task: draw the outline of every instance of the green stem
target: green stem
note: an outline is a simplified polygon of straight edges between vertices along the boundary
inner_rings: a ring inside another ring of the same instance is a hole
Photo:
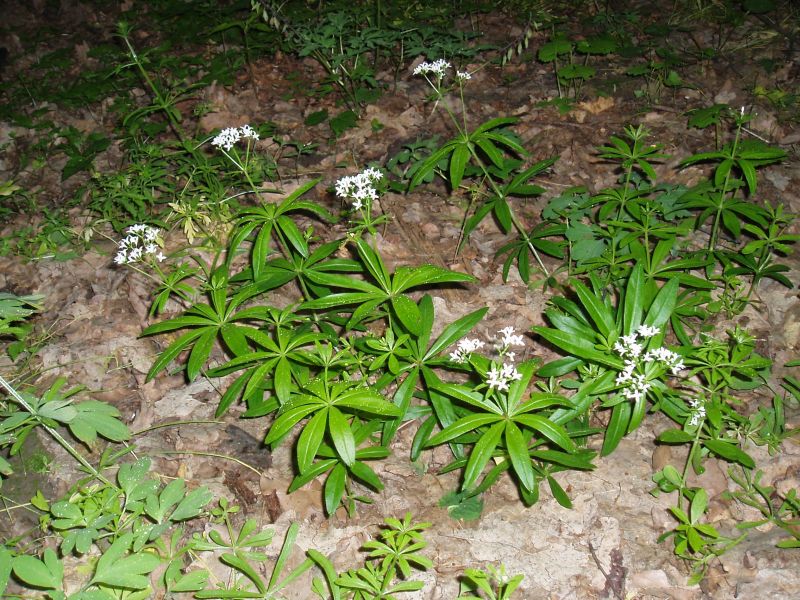
[[[167,98],[163,95],[158,87],[147,72],[140,60],[138,55],[127,35],[122,35],[131,57],[139,72],[143,79],[154,95],[156,100],[157,106],[165,112],[168,118],[171,127],[186,148],[192,148],[188,141],[188,137],[185,132],[172,113],[167,108],[170,103]],[[193,155],[196,152],[192,151]]]
[[[689,468],[692,462],[692,459],[700,443],[700,437],[702,430],[703,422],[701,421],[698,427],[686,460],[681,477],[681,486],[679,490],[679,495],[677,505],[679,509],[682,509],[682,502],[684,498],[684,492],[687,488],[686,484]]]

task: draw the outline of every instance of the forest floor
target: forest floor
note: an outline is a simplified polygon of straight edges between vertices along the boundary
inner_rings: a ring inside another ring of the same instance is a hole
[[[418,576],[427,584],[416,598],[453,598],[457,593],[457,576],[469,567],[502,563],[509,573],[524,573],[520,598],[800,598],[800,553],[774,547],[780,532],[770,525],[756,528],[747,539],[714,561],[700,585],[687,585],[688,568],[658,536],[672,528],[670,495],[651,495],[653,471],[682,461],[677,449],[656,445],[654,437],[668,425],[664,417],[656,416],[623,440],[616,452],[596,460],[596,470],[557,475],[574,506],[565,510],[546,492],[535,505],[525,508],[511,479],[503,479],[487,493],[479,520],[454,520],[438,500],[458,485],[458,475],[436,473],[449,460],[445,447],[424,454],[415,464],[406,459],[413,431],[401,427],[391,457],[374,465],[386,488],[349,516],[341,509],[329,518],[324,514],[318,481],[287,495],[293,473],[291,445],[285,444],[271,452],[262,444],[270,419],[241,419],[236,406],[221,421],[213,416],[220,394],[216,382],[202,377],[188,384],[181,373],[144,380],[164,340],[140,337],[143,328],[157,320],[149,316],[153,284],[139,273],[114,265],[115,233],[103,229],[78,250],[57,243],[44,214],[7,214],[3,230],[7,251],[0,259],[0,289],[18,294],[43,294],[45,308],[35,321],[41,341],[32,360],[42,384],[59,375],[87,387],[87,395],[114,404],[135,435],[136,453],[154,457],[154,470],[165,477],[179,476],[240,504],[244,514],[283,533],[293,521],[301,524],[297,544],[333,557],[338,569],[356,564],[361,546],[386,518],[411,513],[416,520],[430,522],[427,554],[436,566]],[[686,60],[680,67],[681,86],[663,87],[663,79],[626,76],[630,62],[597,60],[598,73],[582,87],[566,112],[546,101],[559,97],[552,66],[535,60],[535,50],[549,39],[549,30],[534,31],[528,40],[530,51],[515,55],[503,66],[475,61],[461,66],[474,72],[463,94],[471,125],[496,117],[517,117],[514,130],[534,161],[558,156],[552,168],[535,179],[547,192],[519,203],[520,214],[532,226],[550,198],[579,185],[593,193],[615,184],[619,173],[595,150],[628,125],[643,124],[669,157],[655,166],[660,181],[690,185],[709,170],[702,165],[681,169],[680,160],[714,146],[714,130],[687,127],[687,110],[723,103],[755,113],[747,132],[787,151],[788,159],[759,173],[758,198],[784,203],[787,211],[800,212],[799,111],[753,95],[754,89],[797,89],[800,48],[753,16],[723,29],[728,37],[720,42],[713,28],[674,27],[664,37],[663,44],[677,48],[723,46],[713,58]],[[338,202],[328,190],[338,178],[368,164],[384,165],[406,144],[437,135],[445,141],[455,133],[444,112],[426,101],[431,89],[407,64],[395,79],[390,72],[377,73],[384,92],[366,107],[357,123],[332,140],[327,121],[312,125],[308,115],[341,111],[334,94],[311,93],[324,75],[314,60],[280,52],[256,56],[228,82],[207,84],[178,106],[200,139],[224,127],[272,122],[282,137],[312,149],[297,160],[278,161],[281,181],[272,183],[286,191],[313,177],[323,178],[311,196],[335,210]],[[490,309],[475,331],[487,336],[509,325],[524,333],[545,322],[543,311],[553,290],[522,282],[513,268],[506,283],[496,253],[509,239],[492,221],[484,221],[456,253],[468,195],[433,183],[408,194],[386,192],[379,204],[390,219],[378,236],[380,251],[390,267],[430,263],[473,275],[477,283],[430,292],[442,326],[482,306]],[[12,180],[52,213],[92,181],[85,171],[61,180],[69,155],[33,120],[110,136],[116,124],[111,100],[80,107],[32,97],[24,112],[35,115],[26,126],[21,118],[0,122],[0,180]],[[3,72],[4,85],[17,85],[44,55],[61,47],[69,50],[61,72],[65,77],[94,65],[91,49],[113,41],[115,15],[80,3],[32,3],[29,8],[12,2],[4,15],[21,29],[4,33],[9,54]],[[789,372],[781,366],[795,357],[800,339],[800,303],[796,289],[765,280],[757,289],[755,301],[739,315],[714,317],[713,330],[723,332],[739,324],[758,339],[758,352],[773,361],[775,381]],[[724,461],[710,459],[696,482],[710,492],[709,522],[729,534],[754,512],[724,497],[731,484]],[[38,487],[61,495],[77,477],[73,466],[44,440],[53,461],[44,476],[6,480],[1,492],[10,501],[26,502]],[[773,457],[763,448],[751,449],[767,482],[786,488],[800,484],[800,440],[794,437]],[[457,25],[482,34],[480,41],[501,46],[523,36],[526,25],[499,11],[478,13]],[[93,171],[110,173],[121,166],[124,152],[116,140],[93,157]],[[67,229],[84,234],[93,217],[79,204],[69,206]],[[524,355],[549,360],[558,355],[529,334]],[[162,41],[139,25],[134,40],[144,49]],[[186,242],[180,229],[166,233],[167,250]],[[788,256],[790,280],[799,283],[798,258]],[[787,407],[787,425],[799,425],[797,407]],[[35,46],[21,44],[38,30],[47,32]],[[262,140],[257,147],[274,153],[274,140]],[[198,118],[189,116],[201,102],[208,110]],[[310,597],[300,584],[288,597]],[[332,238],[344,231],[337,224],[328,232]],[[559,261],[545,257],[545,265],[554,270]],[[17,532],[21,524],[7,522],[3,527]]]

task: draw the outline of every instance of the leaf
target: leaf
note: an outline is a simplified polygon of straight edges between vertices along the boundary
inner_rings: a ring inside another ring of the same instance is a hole
[[[402,294],[391,299],[391,303],[395,313],[405,328],[412,334],[416,336],[420,333],[421,317],[418,306],[412,299]]]
[[[627,431],[631,418],[632,409],[628,402],[623,402],[613,407],[611,417],[607,426],[601,452],[601,456],[607,456],[617,447],[620,441]]]
[[[131,434],[129,429],[119,418],[120,414],[118,410],[105,402],[90,400],[74,405],[77,412],[75,419],[68,425],[73,434],[84,442],[91,443],[96,439],[96,434],[115,442],[120,442],[130,439]],[[91,434],[87,435],[90,430]]]
[[[564,508],[571,509],[573,506],[568,496],[556,479],[548,475],[547,479],[551,492],[558,503]]]
[[[599,331],[603,337],[608,338],[610,333],[615,330],[614,318],[609,309],[598,297],[595,293],[590,290],[580,281],[574,280],[573,282],[574,288],[581,302]]]
[[[207,581],[210,575],[208,571],[204,569],[197,569],[180,576],[170,588],[171,592],[182,592],[199,591],[206,587]]]
[[[649,309],[644,324],[661,329],[668,322],[677,302],[677,296],[680,283],[678,279],[671,279],[660,290],[653,301]]]
[[[346,471],[344,466],[339,462],[333,469],[325,482],[324,491],[324,498],[326,513],[331,516],[339,505],[344,494],[346,478]]]
[[[435,446],[457,438],[469,432],[499,420],[499,415],[491,414],[471,414],[457,420],[456,422],[450,425],[428,440],[426,446]]]
[[[204,333],[204,329],[197,329],[186,333],[176,340],[160,353],[158,357],[154,362],[146,377],[146,381],[149,382],[196,339]],[[141,335],[147,335],[144,331]]]
[[[327,421],[327,411],[323,410],[314,415],[308,422],[299,436],[297,444],[297,454],[298,468],[300,473],[304,473],[310,468],[323,440]]]
[[[538,432],[565,450],[571,452],[575,450],[575,444],[569,437],[565,429],[544,416],[528,414],[514,416],[514,420]]]
[[[457,145],[450,159],[450,181],[451,185],[454,190],[458,188],[463,177],[465,167],[470,157],[470,150],[468,145],[462,142]]]
[[[755,469],[755,462],[750,456],[734,444],[718,439],[709,439],[702,442],[705,447],[715,454],[730,462],[736,462],[750,469]]]
[[[0,598],[5,593],[12,569],[12,556],[8,549],[4,545],[0,545]]]
[[[626,287],[624,302],[624,330],[626,335],[630,335],[641,325],[641,321],[644,309],[644,293],[645,285],[642,264],[636,264],[630,273]]]
[[[698,523],[701,519],[706,510],[708,502],[707,491],[701,487],[696,490],[691,502],[689,518],[692,524]]]
[[[670,429],[663,432],[658,436],[657,441],[664,443],[670,444],[687,443],[693,441],[694,436],[680,429]]]
[[[57,589],[61,588],[62,581],[58,573],[54,573],[43,561],[33,556],[23,554],[13,558],[13,572],[19,579],[28,584],[38,588],[51,589]],[[11,561],[5,564],[11,565]],[[54,552],[49,549],[45,551]]]
[[[485,432],[474,446],[464,471],[464,480],[462,489],[468,490],[473,487],[488,462],[491,458],[500,440],[500,438],[505,428],[505,422],[498,422],[493,425]]]
[[[209,503],[213,496],[210,490],[205,487],[201,487],[194,490],[184,497],[170,516],[170,520],[174,522],[190,519],[199,515],[204,507]]]
[[[572,355],[582,359],[608,366],[616,369],[621,370],[623,366],[622,361],[618,358],[609,353],[595,349],[594,344],[590,341],[559,330],[537,326],[533,326],[533,331],[549,342]]]
[[[238,571],[244,575],[254,583],[260,594],[254,597],[262,597],[266,592],[266,586],[255,568],[237,552],[236,554],[226,553],[221,555],[220,561]]]
[[[352,430],[346,417],[336,407],[332,406],[329,408],[328,421],[330,434],[337,452],[342,460],[347,466],[351,466],[355,461],[355,443]]]
[[[123,535],[114,542],[98,560],[95,574],[91,581],[93,583],[102,583],[113,587],[134,589],[135,590],[148,588],[149,578],[145,576],[152,572],[161,562],[158,556],[149,552],[143,552],[124,556],[130,545],[134,534],[129,533]]]
[[[532,490],[535,484],[535,481],[533,469],[528,451],[528,446],[520,429],[512,422],[507,422],[505,432],[506,445],[513,468],[522,485],[528,490]]]

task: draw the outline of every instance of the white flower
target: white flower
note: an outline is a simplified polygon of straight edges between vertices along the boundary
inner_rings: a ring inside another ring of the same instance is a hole
[[[456,78],[460,81],[466,81],[471,79],[472,77],[470,73],[468,72],[460,71],[456,71]]]
[[[477,338],[472,339],[468,338],[465,338],[459,341],[456,351],[451,352],[450,357],[453,362],[465,364],[468,360],[471,353],[484,347],[485,343]]]
[[[127,231],[128,235],[119,242],[118,247],[118,251],[114,258],[115,264],[128,264],[143,260],[149,257],[153,257],[160,262],[167,258],[160,252],[160,248],[163,244],[160,238],[160,229],[144,224],[136,224],[128,227]]]
[[[693,410],[689,421],[687,425],[694,426],[698,425],[701,420],[705,418],[706,414],[705,407],[699,401],[695,400],[690,400],[689,403]]]
[[[631,374],[628,385],[622,390],[622,394],[627,398],[632,400],[637,401],[644,397],[644,396],[651,386],[647,380],[645,375],[641,374]]]
[[[450,63],[443,59],[439,59],[432,62],[422,62],[414,69],[413,74],[416,75],[426,75],[430,73],[434,74],[437,78],[441,79],[444,75],[446,70],[451,67]]]
[[[501,391],[507,391],[511,382],[522,378],[521,374],[513,364],[504,364],[498,369],[497,365],[493,364],[487,376],[486,383],[490,389],[497,389]]]
[[[242,138],[249,138],[255,140],[253,141],[258,141],[260,138],[259,134],[248,124],[242,126],[239,130],[240,134]]]
[[[222,130],[212,141],[212,145],[223,149],[226,151],[230,151],[237,141],[238,142],[241,137],[241,133],[239,129],[235,127],[230,127]]]
[[[507,348],[511,346],[525,346],[524,338],[520,335],[514,335],[515,329],[511,325],[498,331],[501,336],[498,347]]]
[[[382,179],[383,175],[381,171],[375,168],[370,167],[354,176],[346,176],[339,179],[335,184],[335,192],[337,196],[343,199],[347,199],[352,202],[354,210],[360,210],[374,201],[378,199],[378,193],[374,185],[378,181]]]
[[[644,338],[648,338],[652,337],[656,335],[660,332],[659,328],[645,325],[641,325],[637,330],[638,335]]]

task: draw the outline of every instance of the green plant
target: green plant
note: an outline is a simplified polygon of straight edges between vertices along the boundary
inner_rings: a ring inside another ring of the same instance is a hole
[[[450,109],[442,104],[459,134],[433,152],[416,170],[409,184],[409,192],[428,178],[447,160],[447,167],[438,172],[456,192],[466,177],[473,177],[478,181],[470,190],[471,198],[462,223],[459,249],[483,219],[491,213],[496,219],[504,233],[516,232],[520,240],[501,249],[510,253],[505,272],[513,260],[517,260],[519,272],[526,282],[530,277],[528,253],[533,255],[541,271],[548,277],[548,271],[541,259],[539,251],[561,257],[561,247],[545,238],[562,231],[559,226],[527,229],[509,203],[509,198],[537,196],[543,192],[543,188],[529,183],[532,178],[552,166],[556,159],[542,160],[527,168],[516,156],[523,157],[528,154],[508,127],[517,121],[513,118],[496,118],[483,123],[470,132],[467,125],[463,91],[464,84],[472,77],[468,72],[456,71],[454,87],[458,89],[463,109],[463,118],[461,122]],[[432,63],[422,62],[415,70],[415,74],[423,75],[433,89],[436,102],[452,89],[443,84],[449,64],[442,59]]]
[[[498,569],[491,565],[487,566],[488,572],[478,569],[467,569],[462,578],[460,592],[457,600],[510,600],[524,578],[521,574],[510,577],[506,574],[505,566],[501,564]]]
[[[315,579],[311,589],[323,599],[342,600],[349,598],[356,600],[390,600],[400,593],[417,591],[423,588],[423,581],[411,580],[412,569],[425,570],[433,566],[432,561],[420,553],[427,545],[421,532],[430,527],[431,523],[413,523],[411,515],[407,513],[403,520],[388,518],[377,539],[365,543],[362,549],[369,553],[364,567],[337,574],[334,566],[328,558],[316,551],[310,550],[307,555],[322,569],[326,580]]]
[[[590,56],[613,54],[617,49],[617,44],[614,39],[608,36],[602,36],[574,41],[570,40],[564,33],[555,33],[549,41],[540,47],[537,54],[538,61],[545,63],[552,63],[558,89],[558,99],[570,98],[574,101],[578,99],[582,88],[585,82],[594,77],[596,70],[589,64]],[[575,58],[575,53],[584,55],[583,63],[577,62]]]

